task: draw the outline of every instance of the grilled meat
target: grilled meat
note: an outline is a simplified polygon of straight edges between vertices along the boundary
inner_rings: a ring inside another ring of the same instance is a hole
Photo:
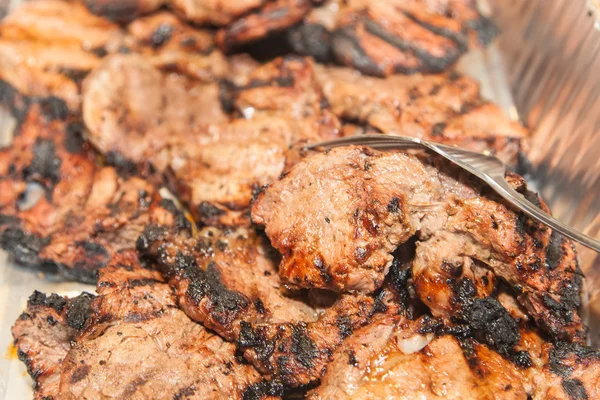
[[[80,103],[77,80],[99,63],[102,54],[117,51],[123,40],[123,34],[118,26],[91,14],[82,5],[51,0],[24,3],[0,22],[0,57],[2,64],[0,71],[0,80],[28,97],[45,98],[52,96],[62,99],[73,113],[79,110]]]
[[[281,174],[289,163],[289,146],[300,141],[316,141],[337,136],[340,132],[339,122],[332,113],[344,119],[357,120],[388,133],[398,133],[458,144],[478,150],[491,150],[514,164],[520,149],[520,139],[527,135],[522,127],[507,120],[495,106],[483,103],[479,96],[478,85],[466,78],[454,78],[446,76],[373,79],[377,89],[366,89],[346,70],[316,66],[306,59],[290,58],[279,59],[254,70],[245,80],[246,86],[208,84],[198,86],[190,81],[162,74],[147,64],[140,56],[110,56],[84,83],[84,118],[90,131],[90,140],[105,154],[116,154],[135,163],[151,162],[158,171],[162,171],[172,190],[189,206],[197,220],[207,225],[248,225],[247,206],[255,191]],[[485,115],[494,115],[494,125],[485,121]],[[231,119],[225,112],[231,108],[238,117]],[[392,89],[384,88],[389,79]],[[470,109],[469,104],[482,103]]]
[[[161,198],[154,187],[148,182],[136,177],[121,177],[114,168],[97,166],[94,154],[81,138],[81,124],[70,120],[48,120],[48,115],[41,112],[39,105],[34,105],[29,111],[11,145],[0,152],[0,185],[2,192],[0,207],[0,245],[15,256],[18,262],[34,266],[49,264],[56,266],[64,277],[87,282],[95,282],[97,269],[105,266],[115,252],[135,248],[135,243],[145,226],[152,223],[186,229],[189,223],[172,202]],[[37,182],[43,190],[43,195],[38,199],[28,199],[28,187]]]
[[[253,221],[264,226],[271,243],[284,255],[278,272],[288,286],[324,288],[344,292],[352,291],[371,292],[380,287],[392,261],[391,254],[400,244],[417,235],[416,253],[412,268],[417,294],[436,316],[459,317],[470,321],[481,312],[489,314],[490,322],[504,319],[509,316],[497,300],[488,298],[493,287],[486,270],[508,282],[519,294],[519,300],[540,327],[555,337],[567,340],[581,340],[586,334],[577,311],[580,304],[581,276],[573,245],[557,233],[516,213],[454,167],[432,156],[372,151],[366,148],[348,147],[313,156],[301,162],[259,195],[252,208]],[[509,182],[533,201],[545,207],[538,197],[527,191],[523,180],[511,174]],[[315,207],[318,198],[322,203]]]
[[[312,7],[311,0],[237,0],[233,1],[227,0],[129,0],[125,1],[111,0],[85,0],[86,4],[93,13],[105,16],[111,19],[122,21],[128,21],[140,15],[154,11],[165,5],[173,9],[178,16],[193,23],[220,27],[219,38],[220,45],[225,49],[230,49],[239,45],[260,39],[274,33],[290,27],[301,21]]]
[[[249,78],[248,86],[231,99],[223,102],[233,106],[245,117],[228,120],[222,110],[217,85],[194,87],[193,83],[164,75],[146,64],[142,58],[131,55],[108,57],[101,68],[95,70],[84,84],[84,119],[90,131],[90,141],[105,154],[117,154],[136,163],[150,161],[158,171],[163,172],[173,192],[188,206],[198,221],[208,225],[227,225],[248,224],[247,209],[254,192],[263,185],[280,175],[285,165],[285,153],[290,145],[300,140],[318,140],[336,135],[338,131],[337,119],[321,108],[321,96],[313,76],[313,65],[308,60],[292,58],[280,59],[253,72]]]
[[[156,261],[174,289],[180,306],[187,315],[231,341],[235,341],[240,331],[240,323],[269,324],[288,322],[313,322],[316,318],[316,311],[299,299],[287,296],[277,274],[276,261],[266,240],[248,229],[243,228],[222,230],[215,228],[205,228],[193,237],[181,234],[177,235],[163,228],[150,225],[138,241],[138,248],[145,257],[149,257]]]
[[[170,72],[175,71],[204,82],[214,82],[215,77],[225,77],[229,67],[222,53],[217,50],[213,33],[206,30],[200,30],[187,25],[168,12],[161,12],[135,20],[123,30],[117,25],[89,13],[86,8],[78,3],[51,0],[26,3],[18,8],[0,23],[0,57],[3,62],[0,72],[0,79],[15,88],[21,93],[30,97],[58,97],[66,102],[71,112],[78,113],[81,106],[79,84],[89,71],[97,66],[105,55],[120,52],[133,52],[144,57],[146,63]]]
[[[19,318],[13,330],[20,350],[29,357],[30,365],[50,368],[40,369],[37,375],[44,378],[42,387],[38,389],[37,398],[45,396],[62,399],[89,398],[120,398],[131,397],[165,399],[272,398],[280,392],[280,385],[263,381],[260,375],[251,366],[240,364],[235,357],[235,346],[227,343],[191,320],[176,306],[174,297],[158,272],[141,268],[133,251],[116,255],[110,265],[101,271],[98,283],[98,296],[91,303],[91,310],[80,305],[77,318],[72,305],[81,299],[68,300],[54,295],[47,298],[37,293],[33,295],[27,312],[33,308],[37,315]],[[53,339],[61,346],[49,354],[42,344],[51,345]],[[34,308],[39,297],[44,301],[44,314]],[[53,331],[48,329],[46,316],[56,318]],[[75,328],[70,328],[71,320],[76,324]]]
[[[98,287],[100,296],[91,304],[94,312],[85,330],[79,337],[63,362],[60,384],[61,398],[115,398],[134,397],[164,399],[181,398],[197,399],[242,398],[246,393],[259,392],[261,388],[271,389],[251,366],[240,364],[235,357],[235,346],[227,343],[191,320],[179,309],[168,285],[161,283],[160,276],[156,272],[144,270],[140,273],[134,257],[123,257],[112,266],[102,270]],[[254,398],[266,398],[268,394],[263,392]]]
[[[12,327],[12,334],[15,340],[14,344],[18,350],[19,359],[25,363],[29,374],[35,380],[35,399],[55,399],[59,391],[59,385],[61,370],[61,363],[71,347],[71,343],[75,340],[91,313],[90,302],[95,298],[92,294],[85,293],[70,299],[54,294],[48,296],[36,291],[32,295],[27,303],[27,307]]]
[[[498,156],[508,165],[515,166],[523,146],[522,140],[528,137],[528,131],[522,125],[507,118],[500,108],[482,99],[479,90],[479,84],[474,80],[456,73],[436,75],[391,76],[384,79],[363,76],[350,69],[320,66],[317,70],[317,77],[333,113],[342,119],[358,122],[374,128],[383,133],[417,137],[422,139],[451,144],[481,152],[488,151]]]
[[[381,315],[368,326],[356,332],[338,348],[319,386],[308,395],[309,399],[369,399],[384,398],[429,399],[439,398],[458,399],[555,399],[594,398],[598,395],[600,353],[595,349],[574,345],[545,343],[539,336],[531,332],[523,331],[520,347],[534,361],[529,365],[517,365],[506,360],[486,346],[472,339],[462,339],[447,335],[436,336],[431,332],[425,319],[411,321],[399,316]]]
[[[375,298],[363,295],[342,297],[328,296],[327,303],[320,302],[320,315],[300,299],[285,291],[278,276],[271,250],[261,237],[244,228],[231,229],[205,228],[192,237],[182,234],[174,235],[166,229],[149,226],[139,240],[138,249],[144,257],[156,262],[163,273],[168,277],[178,299],[179,305],[188,315],[228,340],[237,342],[244,351],[244,356],[261,371],[287,387],[298,387],[318,380],[330,359],[331,352],[354,330],[368,322],[373,314],[382,311],[396,313],[407,309],[406,275],[397,267],[390,276],[390,285]]]
[[[135,20],[127,26],[127,34],[125,42],[130,51],[144,56],[146,62],[157,68],[170,72],[175,71],[186,75],[191,78],[204,82],[214,82],[216,78],[227,76],[229,69],[228,63],[224,56],[216,47],[214,36],[210,31],[197,29],[186,24],[179,20],[174,14],[163,11],[144,17]]]
[[[320,379],[330,361],[333,351],[355,330],[367,324],[373,314],[379,310],[380,304],[371,297],[363,295],[347,295],[342,297],[320,315],[317,321],[310,323],[302,322],[258,325],[242,322],[238,345],[244,351],[244,357],[250,361],[259,371],[276,381],[281,381],[285,386],[294,387],[308,384]]]
[[[343,65],[351,66],[369,75],[383,76],[395,73],[440,72],[449,68],[468,48],[488,44],[495,35],[495,28],[491,22],[480,14],[475,0],[445,0],[441,1],[407,0],[378,1],[374,0],[353,0],[349,1],[329,0],[323,6],[313,9],[301,25],[289,31],[290,44],[299,53],[313,56],[322,62],[335,61]]]

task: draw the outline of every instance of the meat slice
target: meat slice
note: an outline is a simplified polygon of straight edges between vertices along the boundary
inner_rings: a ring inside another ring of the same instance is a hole
[[[193,23],[220,27],[219,38],[220,44],[223,48],[228,49],[259,39],[292,26],[301,21],[313,6],[311,0],[205,0],[129,0],[125,1],[111,0],[85,0],[86,4],[93,13],[105,16],[111,19],[123,21],[129,21],[140,15],[155,11],[163,6],[169,6],[180,17]]]
[[[226,77],[229,71],[228,63],[223,54],[217,49],[214,36],[211,31],[198,29],[184,23],[173,14],[165,11],[161,11],[132,21],[127,27],[127,35],[125,39],[126,46],[132,51],[143,56],[148,63],[159,69],[171,72],[176,71],[194,79],[204,82],[214,82],[216,78]]]
[[[242,398],[262,399],[275,398],[281,391],[281,385],[264,381],[255,369],[238,361],[235,355],[235,346],[224,341],[192,321],[177,307],[172,293],[158,272],[143,268],[139,263],[134,251],[117,254],[108,266],[101,271],[97,286],[98,296],[91,303],[88,294],[71,300],[54,295],[48,297],[36,292],[30,300],[27,313],[17,321],[13,330],[19,349],[30,357],[30,365],[35,367],[42,384],[37,390],[36,397],[51,396],[58,399],[92,398],[96,399],[113,398],[199,399]]]
[[[144,270],[136,272],[139,268],[134,257],[127,256],[115,261],[114,266],[103,269],[99,281],[99,297],[92,303],[93,315],[85,330],[79,337],[63,362],[60,384],[61,397],[66,399],[85,398],[117,398],[132,397],[165,399],[180,398],[193,399],[248,398],[271,398],[277,388],[273,388],[250,366],[239,363],[235,356],[235,346],[224,341],[187,317],[178,307],[169,286],[161,282],[160,277],[156,272]]]
[[[48,296],[36,291],[32,295],[27,303],[27,307],[12,327],[12,334],[14,338],[14,343],[18,350],[19,359],[25,363],[29,374],[35,380],[35,399],[46,399],[57,398],[59,390],[59,383],[61,371],[61,363],[71,347],[71,343],[75,340],[91,313],[90,302],[95,298],[92,294],[85,293],[70,299],[54,294]]]
[[[123,34],[117,25],[89,13],[86,8],[77,3],[50,0],[23,3],[0,22],[0,60],[2,61],[0,71],[0,81],[28,97],[45,98],[52,96],[62,99],[73,113],[79,110],[80,102],[77,81],[86,73],[98,64],[102,55],[108,52],[116,52],[123,42]]]
[[[379,310],[379,303],[371,297],[363,295],[346,295],[337,300],[334,304],[322,313],[317,321],[310,323],[302,322],[258,325],[242,322],[238,345],[244,351],[244,357],[250,361],[260,371],[275,381],[279,381],[289,387],[296,387],[308,384],[320,379],[330,361],[333,351],[354,331],[367,324],[373,314]]]
[[[273,252],[264,238],[257,236],[252,230],[243,228],[233,229],[203,228],[196,236],[180,235],[150,225],[138,241],[138,248],[145,257],[149,257],[156,261],[176,292],[180,307],[193,319],[200,322],[228,340],[235,341],[240,331],[240,323],[266,324],[288,322],[313,322],[316,318],[316,311],[300,299],[287,295],[279,279]]]
[[[32,41],[50,46],[56,45],[60,46],[71,45],[91,53],[98,52],[116,52],[122,43],[123,37],[119,26],[103,18],[92,15],[81,3],[56,0],[25,2],[21,4],[5,18],[2,21],[0,29],[3,38],[15,41]]]
[[[521,347],[533,358],[534,363],[528,366],[518,366],[504,359],[486,346],[472,339],[462,339],[447,335],[437,337],[432,333],[422,333],[428,331],[426,320],[410,321],[400,316],[379,316],[371,324],[352,335],[335,353],[320,386],[309,393],[309,399],[366,399],[389,398],[424,399],[444,398],[453,399],[551,399],[593,398],[598,394],[598,350],[576,345],[553,345],[545,342],[535,333],[523,331]],[[557,362],[556,353],[564,359],[571,358],[570,367]],[[561,367],[566,367],[561,371],[568,371],[563,378],[559,372]],[[572,375],[580,378],[569,379]]]
[[[81,3],[49,0],[24,3],[0,23],[0,58],[3,62],[0,71],[0,79],[26,96],[43,98],[54,96],[66,102],[70,111],[79,114],[81,105],[80,83],[90,71],[99,65],[103,57],[109,54],[133,52],[144,57],[145,62],[168,72],[177,72],[206,83],[214,82],[216,78],[226,76],[229,69],[228,62],[216,46],[214,33],[192,27],[179,20],[173,13],[161,12],[135,20],[124,29],[110,21],[91,14]],[[217,92],[216,83],[213,92]]]
[[[508,165],[517,166],[520,153],[529,134],[528,130],[518,123],[509,119],[499,107],[482,99],[479,90],[479,83],[472,79],[455,73],[435,75],[389,76],[383,79],[363,76],[350,69],[319,66],[316,74],[332,112],[342,119],[361,123],[387,134],[408,136],[455,145],[481,152],[487,151],[498,156]]]
[[[342,292],[371,292],[380,287],[393,259],[391,253],[400,245],[416,235],[416,255],[411,267],[418,295],[437,317],[461,317],[477,325],[481,310],[493,320],[504,318],[498,300],[485,300],[494,289],[486,271],[508,282],[519,294],[519,301],[540,327],[555,337],[567,340],[583,340],[586,332],[577,313],[580,303],[581,275],[573,245],[557,233],[518,214],[499,201],[483,186],[450,165],[432,156],[373,151],[367,148],[348,147],[335,149],[303,160],[259,195],[252,207],[252,221],[264,226],[271,243],[283,256],[279,271],[282,279],[288,286],[324,288]],[[522,178],[509,174],[509,183],[547,210],[539,198],[527,190]]]
[[[233,90],[232,96],[219,99],[220,90],[215,86],[194,86],[191,82],[165,75],[150,66],[140,56],[111,56],[89,76],[84,85],[84,119],[90,131],[89,139],[103,154],[116,154],[135,163],[149,162],[165,176],[171,189],[190,209],[197,220],[207,225],[248,225],[247,209],[254,192],[263,185],[280,175],[285,168],[287,147],[299,141],[314,141],[337,135],[339,126],[337,119],[322,108],[320,90],[315,82],[313,65],[309,60],[294,58],[279,59],[260,68],[252,73],[247,87]],[[237,109],[244,117],[231,120],[224,114],[219,100]]]
[[[447,69],[469,48],[488,44],[495,35],[496,29],[490,21],[479,13],[476,0],[445,0],[441,1],[413,0],[394,0],[385,2],[374,0],[353,0],[349,1],[329,0],[320,7],[314,8],[300,26],[289,30],[290,45],[299,53],[313,56],[324,62],[333,60],[343,65],[351,66],[369,75],[383,76],[395,73],[440,72]]]
[[[89,282],[95,282],[97,269],[106,265],[114,253],[122,250],[135,248],[135,243],[145,226],[151,223],[187,229],[190,224],[171,201],[163,199],[149,182],[135,177],[120,176],[117,169],[96,165],[95,155],[81,137],[82,124],[72,120],[50,120],[35,104],[29,111],[10,147],[2,150],[0,156],[0,246],[15,256],[16,260],[23,264],[37,267],[44,264],[56,266],[61,274],[66,278]],[[37,185],[41,196],[30,198],[30,189]]]
[[[312,293],[308,299],[316,308],[308,306],[303,298],[286,291],[280,281],[271,249],[264,239],[246,228],[231,229],[205,228],[192,237],[173,234],[166,229],[149,226],[138,241],[138,249],[144,258],[156,263],[169,280],[181,307],[188,316],[216,332],[221,336],[238,344],[248,360],[271,379],[292,388],[311,383],[319,379],[330,359],[331,353],[356,329],[368,323],[373,314],[381,312],[395,313],[409,309],[406,288],[407,275],[397,265],[389,279],[390,284],[375,297],[363,295],[335,297],[328,293]]]

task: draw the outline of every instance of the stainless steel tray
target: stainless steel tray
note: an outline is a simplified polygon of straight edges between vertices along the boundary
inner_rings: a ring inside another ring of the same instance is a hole
[[[588,16],[585,0],[558,0],[551,2],[544,0],[492,0],[481,5],[483,11],[491,11],[504,33],[488,50],[471,52],[461,60],[458,70],[481,80],[484,96],[500,105],[512,119],[520,118],[535,130],[532,142],[532,160],[537,167],[532,170],[532,181],[548,200],[557,217],[593,235],[600,237],[600,157],[597,153],[600,148],[600,57],[600,33],[593,31],[593,19]],[[32,397],[31,381],[11,346],[10,326],[22,311],[30,294],[35,290],[73,295],[85,290],[93,292],[94,287],[75,283],[60,282],[57,277],[22,268],[10,262],[5,254],[0,252],[0,360],[0,399],[26,399]],[[580,248],[582,267],[587,275],[587,290],[590,294],[589,313],[594,339],[599,345],[600,311],[600,257]],[[0,127],[6,128],[8,122],[0,117]],[[3,142],[2,131],[7,129],[0,129],[0,146]],[[20,2],[13,0],[12,6]]]

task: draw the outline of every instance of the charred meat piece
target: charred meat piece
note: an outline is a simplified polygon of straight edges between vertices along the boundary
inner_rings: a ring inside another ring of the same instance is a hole
[[[235,341],[239,335],[241,323],[264,324],[273,324],[287,322],[313,322],[316,318],[316,311],[305,303],[287,295],[277,274],[277,261],[265,238],[258,237],[252,230],[243,228],[233,229],[204,228],[193,237],[181,234],[174,234],[170,231],[154,226],[148,226],[138,241],[138,248],[144,256],[155,260],[175,291],[180,306],[187,315],[231,341]]]
[[[195,24],[211,25],[220,27],[218,37],[221,47],[228,50],[237,46],[263,38],[273,33],[284,30],[298,23],[308,14],[312,7],[311,0],[174,0],[84,0],[92,12],[114,20],[129,21],[140,15],[154,11],[165,5],[170,7],[180,17]]]
[[[151,223],[187,229],[189,223],[171,201],[162,199],[154,187],[148,182],[136,177],[131,178],[120,176],[115,168],[97,166],[94,154],[81,137],[81,124],[75,121],[48,120],[37,105],[30,109],[11,146],[0,152],[0,186],[2,190],[0,206],[0,244],[2,248],[13,254],[18,262],[33,266],[48,264],[56,266],[64,277],[87,282],[95,282],[96,270],[106,265],[115,252],[135,248],[135,243],[145,226]],[[33,183],[40,185],[42,193],[38,198],[28,198]]]
[[[481,152],[488,151],[498,156],[508,165],[515,166],[524,141],[528,136],[528,131],[520,124],[509,119],[499,107],[483,100],[480,94],[479,85],[475,80],[455,73],[436,75],[390,76],[385,79],[362,76],[347,68],[325,67],[319,66],[316,74],[332,112],[342,119],[361,123],[387,134],[408,136],[455,145]]]
[[[384,2],[375,0],[353,0],[349,1],[329,0],[320,7],[314,8],[299,26],[291,29],[288,34],[291,46],[299,53],[310,55],[324,62],[332,61],[355,68],[368,75],[383,76],[395,73],[438,72],[446,70],[469,48],[488,44],[495,35],[496,29],[490,21],[479,13],[475,0],[428,1],[424,0],[393,0]]]
[[[134,252],[126,252],[115,256],[108,267],[102,270],[98,283],[98,296],[88,305],[91,309],[80,307],[79,315],[87,317],[82,331],[79,324],[69,332],[72,345],[64,341],[62,336],[46,328],[47,320],[40,312],[33,319],[21,317],[13,329],[19,348],[35,357],[36,362],[52,360],[53,368],[40,370],[40,376],[45,377],[43,392],[38,389],[37,399],[45,395],[63,399],[92,398],[218,399],[225,397],[238,399],[247,398],[275,398],[281,390],[281,385],[265,382],[253,367],[239,363],[235,355],[235,346],[227,343],[191,320],[177,307],[170,288],[163,283],[158,272],[141,267]],[[68,300],[54,295],[49,297],[36,293],[30,302],[28,313],[34,307],[34,300],[41,299],[46,311],[52,318],[60,318],[61,313],[65,314],[66,323],[58,319],[53,326],[64,330],[74,309],[73,305],[79,298]],[[61,348],[56,350],[56,354],[48,354],[44,346],[59,337]],[[35,321],[27,325],[22,321]],[[42,352],[35,353],[41,345]],[[62,311],[51,312],[49,308]]]
[[[260,68],[252,73],[247,87],[224,92],[215,85],[198,85],[183,78],[164,75],[150,66],[140,57],[130,55],[110,57],[86,79],[84,86],[84,119],[90,131],[90,141],[104,154],[119,154],[122,158],[138,163],[149,162],[164,175],[171,189],[191,210],[197,221],[207,225],[245,225],[249,223],[247,213],[249,203],[255,191],[281,174],[285,166],[285,154],[289,146],[299,141],[315,141],[335,136],[339,126],[337,119],[321,108],[321,92],[315,81],[313,65],[309,60],[294,58],[279,59]],[[222,103],[229,105],[245,117],[230,120],[221,107]]]
[[[205,228],[191,238],[186,235],[174,235],[168,230],[150,226],[138,240],[138,249],[144,257],[156,262],[174,289],[180,306],[188,315],[228,340],[237,342],[244,351],[245,357],[271,379],[282,383],[287,387],[298,387],[318,380],[326,367],[331,353],[351,332],[369,322],[372,315],[379,312],[398,313],[407,309],[406,280],[408,276],[397,268],[390,276],[390,284],[375,297],[360,295],[330,299],[333,304],[322,304],[321,313],[317,316],[316,310],[285,290],[277,275],[276,262],[267,243],[248,229],[241,228],[233,229]]]
[[[252,207],[252,221],[264,226],[272,244],[283,256],[279,271],[283,281],[290,286],[324,288],[342,292],[354,291],[371,292],[380,287],[392,263],[391,253],[400,245],[416,235],[416,255],[411,267],[418,295],[435,315],[447,318],[459,316],[473,324],[487,324],[505,318],[505,310],[497,301],[488,297],[493,288],[486,270],[503,279],[516,290],[520,302],[540,327],[555,337],[567,340],[583,340],[585,331],[577,311],[580,305],[581,275],[572,243],[540,224],[535,223],[508,208],[483,186],[450,165],[433,156],[374,151],[366,148],[349,147],[336,149],[305,159],[260,194]],[[509,182],[533,201],[545,207],[538,197],[527,191],[524,180],[510,174]],[[322,204],[314,206],[318,198]]]
[[[101,62],[102,58],[109,54],[134,52],[144,57],[146,63],[169,72],[178,72],[204,82],[214,82],[215,77],[225,77],[228,70],[228,64],[221,52],[217,50],[214,34],[207,30],[201,30],[185,24],[171,13],[161,12],[135,20],[124,29],[109,21],[93,15],[79,3],[52,0],[25,4],[18,8],[0,23],[0,58],[3,62],[0,72],[0,79],[15,88],[21,93],[30,97],[47,97],[51,95],[64,99],[72,113],[80,113],[80,84],[87,74]]]
[[[598,395],[598,380],[600,376],[598,350],[576,345],[554,344],[546,343],[536,334],[524,331],[520,346],[534,362],[528,365],[519,365],[506,360],[486,346],[472,339],[457,338],[450,335],[436,336],[428,330],[424,320],[410,321],[400,316],[383,316],[375,317],[371,324],[355,333],[337,349],[320,385],[309,394],[309,399],[363,399],[386,398],[426,399],[433,398],[464,399],[502,398],[511,399],[558,399],[593,398]]]
[[[19,359],[25,363],[29,374],[35,382],[35,399],[43,399],[54,398],[58,396],[62,361],[70,349],[72,343],[77,337],[91,313],[90,302],[95,298],[92,294],[85,293],[70,299],[54,294],[48,296],[36,291],[32,295],[27,303],[27,307],[12,327],[12,334],[14,338],[14,343],[18,350]]]
[[[271,379],[282,382],[285,386],[296,387],[314,382],[320,379],[330,361],[333,352],[354,331],[367,324],[373,314],[379,311],[381,307],[379,302],[368,296],[360,295],[347,295],[342,297],[320,315],[317,321],[310,323],[303,322],[259,325],[250,324],[245,322],[241,324],[241,331],[238,341],[238,346],[244,351],[244,357],[250,361],[260,371]]]
[[[140,268],[133,256],[129,261],[125,257],[102,271],[99,280],[99,297],[91,304],[94,312],[85,330],[79,337],[63,362],[60,384],[61,395],[68,399],[85,397],[100,398],[110,397],[117,398],[134,397],[164,399],[182,398],[191,399],[219,399],[224,397],[241,399],[251,393],[258,399],[276,395],[277,388],[263,381],[259,373],[250,366],[239,363],[235,356],[235,347],[191,320],[177,307],[175,299],[168,285],[161,282],[160,277],[156,272],[144,270],[138,275],[135,271]]]

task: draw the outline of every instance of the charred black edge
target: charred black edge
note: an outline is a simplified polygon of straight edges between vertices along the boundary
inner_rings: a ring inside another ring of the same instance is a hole
[[[112,0],[85,0],[85,4],[89,11],[94,14],[119,23],[127,23],[131,21],[142,14],[141,10],[139,6],[140,1],[138,0],[110,1]]]
[[[388,309],[381,309],[377,300],[368,302],[363,299],[358,301],[359,313],[359,318],[355,320],[350,314],[344,315],[338,315],[332,320],[323,314],[320,318],[327,318],[325,329],[335,330],[337,336],[332,343],[315,343],[310,334],[312,323],[300,322],[266,325],[256,325],[243,321],[240,325],[240,332],[236,341],[237,347],[243,351],[251,351],[250,357],[257,361],[252,363],[262,372],[276,377],[288,388],[297,388],[307,382],[311,384],[317,382],[336,349],[356,330],[368,324],[375,313],[384,312]],[[275,359],[272,363],[270,358],[275,354]]]
[[[105,154],[105,160],[108,165],[114,166],[117,172],[121,177],[125,178],[129,178],[138,175],[139,173],[138,165],[134,162],[128,159],[119,152],[117,151],[110,151]]]
[[[54,293],[49,296],[39,291],[35,290],[29,298],[28,302],[28,306],[31,307],[40,306],[50,308],[54,310],[59,314],[62,312],[67,304],[67,299],[64,297]]]
[[[318,24],[302,23],[288,30],[287,35],[287,39],[292,49],[296,52],[303,55],[307,55],[312,57],[319,62],[324,63],[330,62],[333,58],[331,42],[331,33],[323,26]]]
[[[515,350],[521,338],[518,325],[498,300],[492,297],[477,298],[475,287],[469,279],[464,278],[454,283],[455,301],[461,308],[456,322],[466,324],[469,329],[464,330],[464,334],[471,336],[494,349],[500,354],[521,368],[528,368],[533,364],[528,352]]]
[[[158,205],[171,213],[175,219],[175,228],[179,231],[191,231],[191,223],[185,215],[184,211],[177,207],[174,201],[170,199],[163,198]]]
[[[433,56],[426,51],[389,33],[380,25],[373,21],[364,18],[364,24],[367,32],[387,42],[402,51],[409,52],[418,58],[422,62],[422,66],[421,70],[425,72],[429,72],[433,73],[442,72],[457,61],[464,52],[458,46],[453,49],[449,49],[445,56],[441,57],[437,57]]]
[[[263,372],[273,372],[288,386],[293,386],[295,370],[290,368],[288,364],[293,363],[309,372],[315,365],[317,358],[324,355],[308,334],[308,325],[303,322],[282,324],[280,328],[266,327],[254,327],[249,323],[242,321],[240,327],[240,332],[237,341],[238,347],[242,349],[251,349],[256,355]],[[276,365],[271,365],[269,359],[276,350],[276,346],[281,351],[286,351],[286,355],[277,356]],[[273,369],[268,371],[264,369]]]
[[[271,381],[262,381],[254,384],[250,386],[243,392],[242,397],[243,400],[259,400],[264,398],[268,396],[279,397],[283,396],[286,388],[284,384],[277,380],[273,380]]]
[[[182,278],[189,280],[189,285],[186,295],[193,303],[198,305],[202,299],[206,299],[210,301],[211,316],[221,324],[226,325],[236,318],[241,313],[253,304],[252,301],[240,293],[229,289],[221,281],[220,271],[214,262],[210,262],[204,271],[198,265],[195,259],[178,254],[176,258],[176,269],[182,272]]]
[[[404,15],[415,23],[435,34],[451,40],[457,45],[460,52],[463,53],[468,50],[468,39],[467,35],[463,32],[458,33],[426,22],[418,19],[416,16],[409,12],[403,12]]]
[[[76,330],[82,330],[87,320],[92,313],[91,303],[95,297],[92,293],[83,292],[78,296],[71,298],[67,298],[54,293],[47,295],[36,290],[29,298],[27,311],[31,313],[33,308],[39,307],[52,309],[58,314],[65,313],[65,321],[68,326]]]
[[[25,232],[21,229],[17,227],[11,227],[4,230],[0,236],[0,247],[13,255],[15,259],[18,263],[29,267],[38,265],[42,263],[39,257],[40,251],[50,242],[49,238],[41,238]]]
[[[95,295],[85,292],[83,292],[78,296],[68,300],[68,308],[66,314],[66,323],[72,328],[79,331],[83,329],[88,319],[92,314],[91,302],[95,299]]]
[[[65,101],[55,96],[41,97],[32,97],[21,94],[18,90],[9,83],[5,81],[0,80],[0,104],[6,106],[11,114],[17,120],[17,129],[23,122],[28,112],[32,105],[38,104],[44,117],[50,120],[64,120],[69,116],[69,111]]]
[[[214,261],[208,261],[207,265],[201,267],[198,260],[193,255],[185,254],[181,251],[177,253],[173,264],[168,264],[164,261],[167,257],[163,254],[162,243],[167,240],[171,232],[166,228],[155,226],[148,226],[138,240],[137,247],[142,256],[156,261],[165,275],[173,281],[182,280],[187,282],[187,290],[185,296],[192,304],[199,305],[201,301],[206,300],[210,302],[205,306],[211,310],[211,317],[220,324],[227,326],[241,314],[255,303],[239,292],[231,290],[222,282],[219,267]],[[216,250],[220,250],[222,246],[218,242],[214,244],[210,241],[204,242],[200,238],[195,249],[209,254]]]

